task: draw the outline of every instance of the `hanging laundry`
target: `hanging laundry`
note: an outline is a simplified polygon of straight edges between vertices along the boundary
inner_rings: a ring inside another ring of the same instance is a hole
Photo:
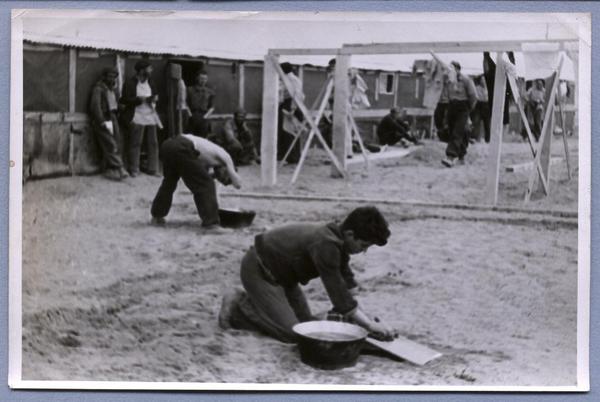
[[[425,86],[423,102],[423,107],[430,109],[435,109],[438,103],[444,87],[444,78],[447,74],[449,80],[452,75],[450,70],[442,63],[434,58],[434,59],[427,61],[424,74]],[[454,81],[456,76],[454,73]]]
[[[524,63],[525,65],[525,80],[545,79],[553,74],[558,64],[560,53],[558,43],[523,43],[522,46]]]
[[[365,109],[371,106],[366,93],[368,89],[368,87],[364,80],[355,68],[351,68],[349,72],[350,78],[350,90],[351,96],[350,100],[352,109]]]

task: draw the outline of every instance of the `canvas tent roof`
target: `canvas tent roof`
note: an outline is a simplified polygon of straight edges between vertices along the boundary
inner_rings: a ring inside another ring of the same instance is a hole
[[[551,14],[510,14],[510,21],[506,14],[474,14],[398,13],[269,13],[242,12],[238,13],[212,12],[134,12],[69,10],[57,15],[55,10],[26,10],[23,22],[23,38],[33,42],[147,53],[198,56],[243,60],[262,60],[269,48],[338,48],[347,43],[421,42],[450,41],[537,40],[541,39],[578,40],[577,14],[568,17]],[[401,55],[352,56],[352,65],[358,68],[411,71],[414,60],[428,58],[429,54]],[[466,73],[475,74],[482,72],[482,54],[440,54],[440,58],[445,61],[458,60]],[[282,60],[300,64],[326,65],[331,56],[282,56]],[[563,69],[562,79],[574,79],[573,64],[568,60]],[[524,76],[522,54],[516,53],[518,73]]]

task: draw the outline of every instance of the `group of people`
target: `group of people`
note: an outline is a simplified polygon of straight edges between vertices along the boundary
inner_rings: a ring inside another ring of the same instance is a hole
[[[146,60],[139,60],[135,66],[136,74],[126,79],[123,85],[121,98],[117,99],[116,83],[120,73],[114,68],[104,68],[101,79],[94,85],[90,101],[90,115],[91,125],[101,151],[105,175],[109,179],[118,180],[139,175],[140,171],[140,159],[141,149],[144,137],[147,149],[147,161],[146,172],[151,175],[158,175],[158,151],[157,128],[161,123],[155,108],[158,97],[156,88],[150,79],[152,72],[152,67]],[[128,140],[124,142],[120,127],[126,128],[128,135]],[[123,146],[127,141],[127,150],[123,153]],[[122,156],[126,156],[126,165]]]
[[[135,75],[126,78],[123,84],[120,98],[116,86],[119,73],[115,68],[105,68],[100,79],[93,88],[89,106],[91,125],[102,154],[105,177],[114,180],[120,180],[141,174],[140,161],[143,144],[146,157],[143,171],[150,175],[159,176],[159,144],[157,131],[163,127],[155,106],[158,101],[158,91],[152,79],[152,67],[147,60],[139,60],[135,65]],[[184,84],[179,87],[178,108],[182,113],[185,132],[201,138],[206,138],[226,150],[232,157],[236,166],[260,161],[254,142],[253,136],[246,122],[246,112],[241,108],[236,110],[233,117],[225,121],[221,130],[213,132],[208,119],[214,110],[215,91],[207,85],[208,74],[202,69],[197,72],[195,84],[186,88]],[[126,140],[119,129],[124,128],[128,134]]]
[[[493,92],[493,80],[495,73],[495,66],[488,54],[484,58],[484,74],[473,79],[461,72],[461,64],[455,61],[451,62],[449,71],[444,77],[444,82],[441,94],[434,113],[434,122],[438,136],[443,141],[447,143],[446,152],[446,157],[441,161],[443,165],[450,168],[459,163],[463,163],[469,144],[481,140],[481,125],[483,125],[485,142],[490,143],[490,123],[491,117],[490,108]],[[541,134],[544,111],[545,92],[543,80],[537,79],[525,93],[523,97],[527,119],[534,137],[537,141]],[[511,95],[511,91],[509,87],[505,96],[503,123],[505,127],[509,122],[509,99]],[[510,61],[514,64],[514,56]],[[526,132],[522,134],[526,139]]]

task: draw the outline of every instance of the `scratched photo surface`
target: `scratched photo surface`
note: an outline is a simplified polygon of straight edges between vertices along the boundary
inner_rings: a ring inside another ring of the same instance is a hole
[[[579,317],[578,281],[588,271],[581,258],[589,234],[581,231],[581,186],[589,193],[589,167],[580,165],[580,151],[589,153],[589,125],[579,127],[591,111],[581,107],[582,80],[589,83],[590,70],[580,72],[580,51],[589,51],[588,14],[212,13],[203,12],[125,13],[106,11],[22,10],[13,24],[13,48],[21,57],[13,80],[22,80],[17,113],[21,127],[11,127],[11,137],[21,143],[10,197],[22,197],[20,254],[11,253],[11,269],[19,274],[18,317],[11,322],[11,348],[13,386],[39,381],[37,387],[84,381],[127,382],[140,389],[153,382],[189,383],[191,388],[233,389],[237,386],[352,386],[443,387],[521,387],[522,391],[548,387],[585,388],[587,368],[578,357]],[[341,223],[356,207],[375,206],[387,223],[390,234],[381,245],[357,251],[360,226],[349,233]],[[314,326],[291,328],[295,323],[312,321]]]

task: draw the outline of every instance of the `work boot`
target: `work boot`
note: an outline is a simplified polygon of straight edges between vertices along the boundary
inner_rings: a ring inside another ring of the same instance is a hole
[[[166,224],[166,219],[163,217],[152,217],[151,220],[151,224],[157,226],[165,226]]]
[[[110,180],[116,181],[120,181],[121,180],[121,176],[118,170],[116,169],[107,169],[103,174],[104,177]]]
[[[241,299],[244,293],[241,289],[234,289],[230,290],[223,296],[218,316],[218,324],[221,329],[226,330],[232,328],[231,318],[233,310]]]
[[[122,167],[120,167],[119,170],[119,172],[121,179],[124,179],[129,177],[127,170]]]
[[[452,157],[449,157],[442,159],[441,163],[445,166],[449,168],[453,167],[454,166],[456,162],[456,158]]]

